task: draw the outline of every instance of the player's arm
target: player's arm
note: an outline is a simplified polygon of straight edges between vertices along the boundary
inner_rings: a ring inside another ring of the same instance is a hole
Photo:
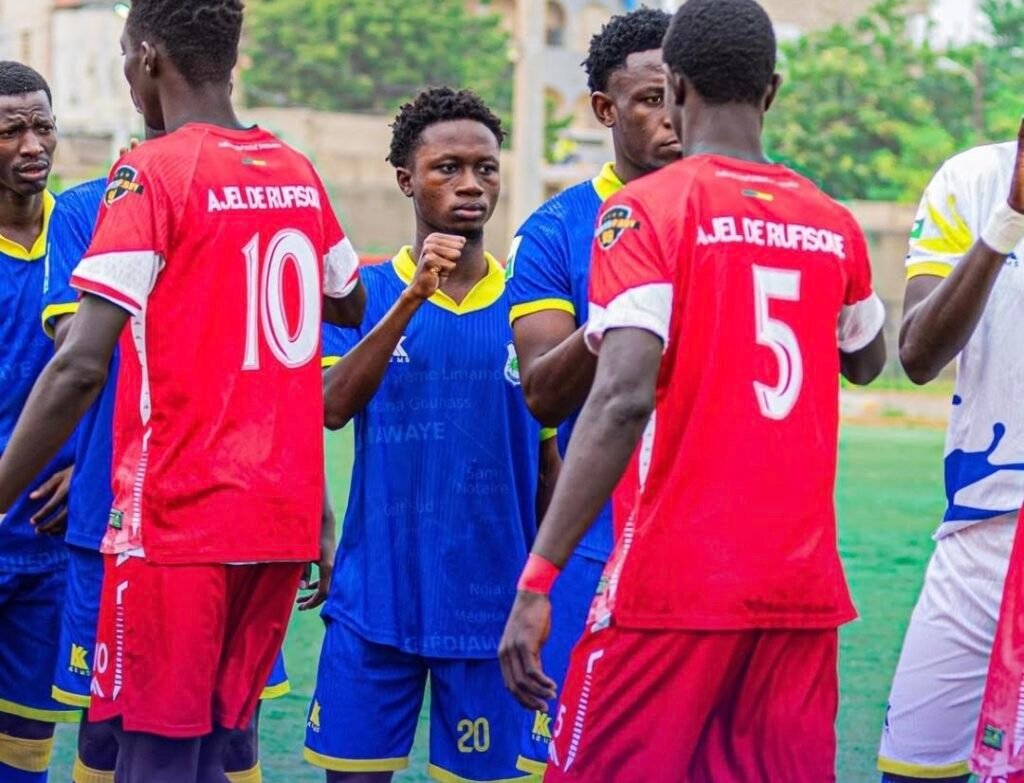
[[[859,350],[847,353],[840,350],[840,365],[842,376],[855,385],[868,385],[879,376],[884,368],[886,361],[886,349],[883,331],[879,331],[867,346]]]
[[[337,298],[326,295],[323,298],[323,320],[333,325],[345,327],[357,327],[362,322],[367,298],[365,290],[360,281],[357,280],[350,293],[343,297]]]
[[[307,611],[317,608],[325,602],[329,592],[336,553],[336,519],[330,497],[328,484],[325,477],[320,543],[320,556],[317,562],[318,574],[316,579],[312,580],[312,564],[308,565],[300,583],[300,590],[310,590],[314,591],[311,595],[299,596],[296,601],[299,606],[299,611]]]
[[[354,348],[348,352],[326,373],[324,381],[325,413],[325,426],[332,430],[340,429],[368,404],[380,386],[393,354],[409,322],[422,303],[429,299],[454,268],[465,244],[465,237],[436,233],[429,236],[424,242],[414,278],[385,316]]]
[[[900,360],[908,376],[919,385],[932,380],[962,351],[977,327],[999,273],[1014,245],[1024,234],[1024,121],[1018,135],[1018,147],[1012,182],[1005,209],[999,209],[981,237],[946,277],[932,274],[917,275],[909,279],[905,290],[903,321],[899,337]]]
[[[612,494],[641,437],[654,406],[656,384],[663,348],[662,340],[652,332],[636,328],[610,329],[603,338],[594,385],[578,419],[554,494],[531,552],[561,569]],[[550,628],[550,601],[544,593],[519,590],[498,651],[506,685],[520,703],[531,709],[546,709],[545,700],[555,698],[555,685],[541,670],[539,649]]]
[[[520,363],[521,382],[527,405],[534,417],[545,426],[557,426],[582,405],[593,383],[597,358],[587,349],[584,338],[585,327],[576,328],[575,316],[567,312],[553,309],[529,314],[516,319],[513,325],[514,340]]]
[[[553,430],[542,429],[539,465],[538,484],[536,503],[536,517],[538,521],[543,519],[549,506],[562,466],[562,460],[558,447],[557,430]]]
[[[106,380],[112,354],[129,315],[127,311],[112,303],[91,295],[85,295],[62,346],[37,380],[20,416],[14,432],[0,460],[0,510],[6,511],[18,496],[55,456],[73,432],[77,424],[99,394]]]

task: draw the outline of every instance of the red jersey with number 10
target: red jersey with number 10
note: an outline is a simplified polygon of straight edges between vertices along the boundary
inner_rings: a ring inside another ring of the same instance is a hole
[[[723,630],[757,628],[829,628],[855,617],[838,554],[833,496],[837,454],[839,351],[854,352],[868,345],[881,328],[885,310],[872,291],[869,260],[863,235],[849,212],[820,192],[816,186],[783,167],[714,156],[695,156],[634,182],[607,203],[599,220],[593,254],[588,345],[597,352],[607,330],[632,327],[654,332],[665,344],[656,395],[656,408],[640,451],[641,489],[634,516],[618,542],[608,604],[617,622],[624,627]]]
[[[357,283],[357,259],[336,218],[322,183],[308,160],[262,129],[238,131],[192,123],[163,138],[143,144],[115,163],[90,249],[72,277],[72,284],[82,292],[104,297],[132,315],[122,337],[114,426],[113,481],[115,498],[103,552],[142,554],[157,563],[249,562],[312,559],[317,556],[323,481],[323,406],[320,368],[321,296],[344,297]]]

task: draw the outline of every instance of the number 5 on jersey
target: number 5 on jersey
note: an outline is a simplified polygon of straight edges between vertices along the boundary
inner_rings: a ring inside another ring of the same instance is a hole
[[[316,250],[306,235],[296,229],[283,229],[272,238],[264,254],[261,270],[260,234],[255,234],[242,250],[245,262],[247,289],[246,335],[243,370],[258,370],[260,366],[258,332],[262,330],[264,339],[276,359],[287,367],[303,366],[315,357],[319,344],[322,281]],[[284,274],[289,265],[293,266],[298,280],[299,297],[298,322],[294,331],[289,326],[284,298]]]
[[[769,312],[772,299],[795,302],[800,300],[800,272],[795,270],[780,270],[753,265],[754,299],[757,343],[767,347],[775,354],[779,367],[777,382],[774,387],[756,380],[752,383],[762,415],[772,419],[781,420],[787,417],[798,399],[803,379],[802,357],[797,337],[789,325],[780,320],[772,318]]]

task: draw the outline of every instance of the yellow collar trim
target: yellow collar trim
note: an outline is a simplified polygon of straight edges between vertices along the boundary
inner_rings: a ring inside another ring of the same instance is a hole
[[[428,301],[440,308],[458,315],[462,315],[485,309],[499,300],[504,293],[505,285],[505,276],[504,269],[491,254],[484,251],[488,266],[488,272],[469,292],[461,303],[457,303],[441,290],[436,291]],[[407,284],[411,283],[415,275],[417,265],[412,256],[412,246],[404,246],[392,260],[393,268],[400,279]]]
[[[43,192],[43,224],[42,229],[35,241],[31,250],[26,250],[22,245],[7,238],[0,234],[0,253],[19,260],[30,261],[37,260],[45,256],[47,248],[48,229],[52,212],[56,202],[55,198],[48,190]]]
[[[618,177],[611,162],[606,162],[598,175],[592,181],[593,187],[603,202],[617,193],[624,187],[624,183]]]

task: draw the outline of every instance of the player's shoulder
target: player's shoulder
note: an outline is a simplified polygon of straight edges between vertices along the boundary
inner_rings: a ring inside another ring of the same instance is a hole
[[[594,187],[592,180],[585,180],[558,193],[547,200],[528,217],[516,234],[522,235],[533,232],[550,233],[563,233],[583,222],[589,230],[593,225],[601,200]]]
[[[1016,142],[1003,142],[977,146],[958,153],[947,159],[939,169],[933,181],[952,191],[963,190],[974,190],[987,187],[1005,187],[1011,178],[1016,154]]]
[[[64,191],[57,196],[55,210],[55,214],[85,214],[95,216],[109,181],[106,176],[81,183]]]

